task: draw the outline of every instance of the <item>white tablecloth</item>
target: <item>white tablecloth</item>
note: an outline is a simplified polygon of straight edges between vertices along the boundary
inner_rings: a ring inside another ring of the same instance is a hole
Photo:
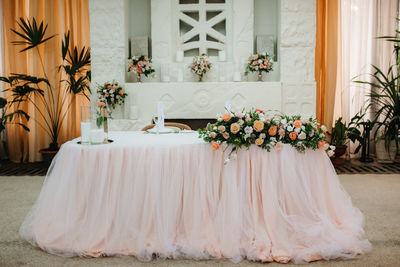
[[[224,165],[225,155],[219,151],[213,151],[210,144],[205,143],[194,133],[156,135],[139,132],[111,132],[110,137],[115,142],[105,145],[80,145],[74,140],[64,144],[52,163],[37,201],[21,227],[20,233],[27,241],[51,253],[67,256],[133,255],[143,260],[148,260],[155,256],[165,258],[229,258],[236,261],[246,258],[254,260],[286,262],[290,260],[297,262],[337,258],[351,258],[366,251],[370,246],[368,241],[362,239],[363,231],[363,217],[360,211],[352,205],[351,200],[340,184],[332,164],[323,150],[300,152],[285,144],[281,150],[266,151],[254,146],[239,151],[237,158]]]

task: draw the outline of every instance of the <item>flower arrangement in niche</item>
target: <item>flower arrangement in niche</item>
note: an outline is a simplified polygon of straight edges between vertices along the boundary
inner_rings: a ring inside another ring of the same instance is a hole
[[[212,65],[209,60],[206,54],[202,54],[202,55],[194,57],[192,62],[189,68],[190,68],[191,71],[199,77],[199,82],[201,82],[203,78],[204,75],[210,70]]]
[[[97,90],[98,98],[98,103],[104,103],[105,108],[109,107],[110,109],[114,109],[118,105],[122,105],[125,101],[125,99],[127,95],[123,90],[121,86],[115,81],[111,82],[106,82],[102,85],[99,85]]]
[[[138,82],[141,82],[141,75],[143,75],[147,77],[152,74],[152,77],[155,77],[155,71],[152,65],[152,59],[146,56],[142,55],[140,56],[135,56],[130,59],[129,58],[129,63],[128,72],[132,72],[136,73]]]
[[[257,54],[249,57],[248,63],[246,67],[245,75],[248,75],[249,72],[258,72],[258,81],[262,81],[262,73],[265,72],[267,73],[273,70],[273,63],[272,58],[269,54],[265,53],[260,53],[262,54]]]
[[[328,144],[325,137],[326,130],[325,126],[318,127],[319,125],[314,118],[303,119],[299,116],[274,115],[270,115],[257,108],[248,112],[237,112],[227,111],[226,113],[217,115],[217,122],[214,124],[209,124],[206,129],[199,130],[199,137],[205,141],[211,143],[213,150],[219,150],[221,145],[225,150],[231,147],[229,155],[226,162],[230,159],[231,155],[236,155],[232,153],[243,147],[248,148],[253,144],[268,151],[274,148],[280,150],[283,144],[289,144],[299,152],[303,152],[307,149],[324,149],[330,157],[334,155],[335,147]]]

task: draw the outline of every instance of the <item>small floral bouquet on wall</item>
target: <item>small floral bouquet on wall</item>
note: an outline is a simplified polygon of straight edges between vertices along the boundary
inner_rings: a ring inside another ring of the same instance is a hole
[[[115,81],[112,82],[106,82],[102,85],[99,85],[97,90],[98,98],[98,102],[103,103],[105,107],[106,106],[110,108],[115,109],[116,105],[122,105],[125,101],[125,99],[127,95],[123,90],[121,86]]]
[[[249,72],[258,72],[258,80],[262,82],[262,73],[265,72],[267,73],[273,70],[273,64],[272,57],[266,53],[261,53],[263,54],[257,54],[249,57],[248,63],[246,68],[245,75],[248,75]]]
[[[153,67],[151,62],[152,62],[151,58],[150,58],[146,56],[142,55],[140,56],[135,56],[130,59],[129,62],[128,72],[133,72],[137,74],[137,81],[141,83],[141,75],[143,75],[147,77],[152,74],[152,77],[155,77],[155,71]]]
[[[205,55],[207,54],[202,54],[202,55],[194,57],[192,63],[189,68],[194,74],[198,75],[199,79],[199,82],[201,82],[203,78],[203,77],[210,69],[212,65],[208,59],[209,58]]]
[[[240,112],[234,113],[229,111],[221,115],[217,115],[217,121],[214,125],[209,124],[205,130],[199,130],[199,136],[205,141],[211,143],[213,150],[219,150],[220,146],[224,146],[224,152],[228,147],[232,148],[227,159],[228,162],[232,153],[243,147],[249,148],[253,144],[263,149],[269,151],[273,148],[280,150],[283,144],[289,144],[299,152],[303,152],[307,149],[326,149],[329,156],[333,156],[335,147],[331,146],[327,143],[325,134],[326,130],[325,126],[318,127],[318,124],[314,118],[303,119],[299,116],[273,115],[269,115],[258,109],[247,112]]]

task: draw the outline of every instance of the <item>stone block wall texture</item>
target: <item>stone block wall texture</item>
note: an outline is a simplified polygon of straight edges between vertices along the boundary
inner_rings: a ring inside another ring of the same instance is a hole
[[[280,74],[282,85],[282,102],[283,112],[290,114],[315,115],[316,87],[314,74],[315,66],[316,20],[316,0],[281,0],[280,13],[281,20],[280,29],[280,65],[281,67]]]
[[[89,0],[90,30],[92,69],[92,92],[95,92],[97,84],[101,84],[108,81],[116,80],[121,83],[125,81],[127,50],[127,36],[126,31],[128,27],[126,17],[126,10],[128,7],[128,1],[124,0]],[[92,94],[94,98],[96,95]]]

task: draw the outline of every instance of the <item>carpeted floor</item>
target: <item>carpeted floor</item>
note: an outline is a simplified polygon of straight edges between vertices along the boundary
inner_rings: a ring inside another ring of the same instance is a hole
[[[43,177],[23,177],[9,176],[0,178],[0,266],[106,266],[210,266],[261,266],[261,263],[243,261],[237,265],[227,260],[212,260],[202,261],[180,260],[157,260],[147,263],[140,262],[132,257],[88,258],[65,258],[51,255],[32,246],[19,237],[18,232],[19,227],[38,194],[43,181]],[[356,206],[360,207],[366,218],[366,234],[373,246],[372,251],[355,260],[345,261],[332,261],[326,262],[322,261],[311,263],[312,266],[400,266],[400,174],[395,175],[341,175],[340,179],[347,192],[351,195]],[[267,267],[284,266],[276,263],[270,263]],[[286,266],[294,266],[290,264]]]

